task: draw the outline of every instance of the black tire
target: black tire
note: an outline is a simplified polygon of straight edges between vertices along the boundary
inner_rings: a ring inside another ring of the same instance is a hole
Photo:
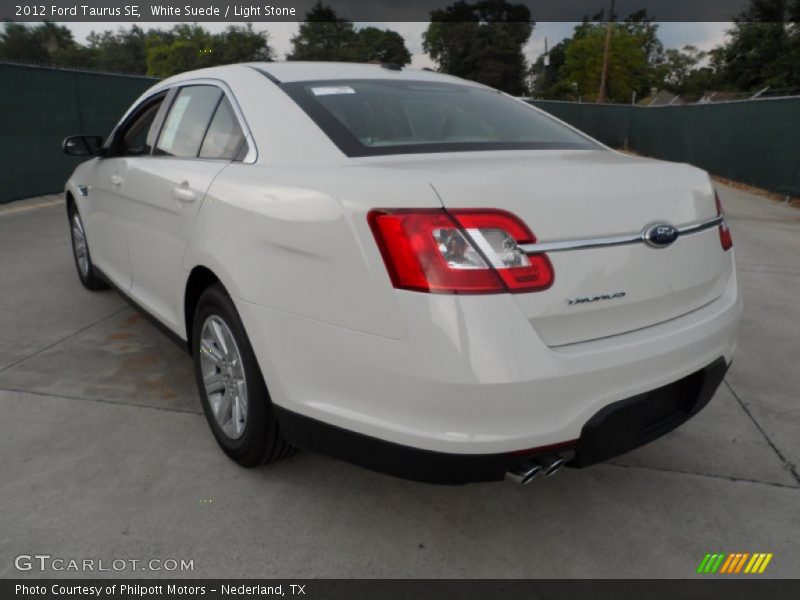
[[[193,320],[192,335],[192,349],[195,377],[204,412],[210,427],[219,445],[229,457],[240,465],[248,468],[279,461],[295,453],[296,449],[282,437],[266,386],[250,343],[233,302],[220,284],[213,284],[204,291],[199,299]],[[203,328],[210,317],[221,319],[231,333],[241,359],[246,387],[247,407],[243,431],[237,439],[227,433],[214,415],[205,385],[201,357],[201,339]]]
[[[99,277],[91,259],[91,255],[88,246],[82,220],[76,206],[73,202],[68,202],[68,221],[70,229],[70,235],[73,258],[80,281],[85,288],[92,291],[97,291],[107,289],[108,285]],[[74,230],[75,227],[80,227],[83,236],[85,253],[86,266],[82,268],[81,263],[76,245],[76,236]]]

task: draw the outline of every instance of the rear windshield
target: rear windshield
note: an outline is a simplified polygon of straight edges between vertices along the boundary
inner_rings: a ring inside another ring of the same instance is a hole
[[[528,106],[493,90],[465,85],[434,82],[369,80],[296,81],[280,85],[346,155],[353,156],[466,151],[533,149],[597,149],[596,144]]]

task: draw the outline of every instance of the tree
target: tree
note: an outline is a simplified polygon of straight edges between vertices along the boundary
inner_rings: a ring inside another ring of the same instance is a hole
[[[661,81],[659,68],[665,59],[665,50],[663,44],[658,36],[658,26],[653,19],[648,17],[646,10],[641,10],[631,14],[620,26],[633,38],[633,43],[643,50],[645,63],[644,69],[638,68],[639,78],[634,89],[641,98],[648,95],[652,87],[659,87]]]
[[[638,93],[646,92],[650,79],[650,74],[646,51],[642,45],[640,37],[631,31],[623,24],[613,25],[611,40],[610,56],[606,86],[606,99],[613,102],[629,102],[634,91]],[[561,78],[567,81],[576,83],[578,92],[585,100],[592,101],[596,98],[599,90],[607,26],[584,23],[581,35],[573,38],[567,45],[564,64],[561,70]]]
[[[797,21],[800,17],[800,0],[751,0],[750,6],[737,17],[733,29],[728,31],[729,38],[719,54],[723,82],[727,88],[754,91],[769,86],[775,88],[790,88],[800,86],[800,69],[797,64],[800,57],[800,38]]]
[[[165,77],[189,70],[226,64],[251,61],[268,61],[273,59],[274,53],[268,42],[269,38],[267,31],[255,32],[250,24],[244,27],[238,26],[229,26],[223,33],[211,34],[204,28],[198,25],[180,24],[165,34],[156,29],[147,33],[147,73],[152,76]]]
[[[595,101],[599,91],[606,37],[610,24],[597,22],[605,17],[602,10],[591,22],[588,18],[575,28],[571,37],[562,41],[550,50],[550,66],[545,67],[543,57],[539,57],[531,70],[533,78],[533,94],[537,97],[556,99]],[[648,95],[652,86],[661,87],[670,69],[664,65],[667,55],[658,35],[658,26],[647,15],[645,10],[631,14],[624,22],[611,23],[611,31],[608,74],[606,85],[606,101],[629,103],[634,92],[640,97]]]
[[[323,61],[340,61],[351,62],[355,60],[356,32],[352,22],[338,17],[333,9],[318,2],[305,14],[305,21],[300,24],[297,34],[291,38],[292,52],[286,56],[288,60]]]
[[[720,84],[718,71],[715,67],[714,51],[708,52],[701,51],[689,44],[680,49],[669,49],[665,51],[662,63],[657,67],[659,82],[657,87],[661,87],[692,101],[699,99],[707,90],[718,89]]]
[[[534,28],[527,6],[508,3],[504,0],[484,0],[471,4],[460,0],[444,9],[431,11],[431,22],[423,36],[423,48],[438,65],[440,71],[482,83],[516,95],[521,95],[526,92],[525,77],[527,71],[525,58],[522,51]]]
[[[292,60],[359,62],[382,62],[406,65],[411,62],[411,53],[407,50],[403,37],[397,32],[370,27],[356,29],[353,23],[346,19],[341,18],[329,7],[318,2],[305,14],[305,21],[300,24],[298,32],[291,40],[293,49],[286,59]]]
[[[660,67],[663,79],[663,86],[675,93],[681,94],[685,92],[686,85],[699,64],[707,58],[708,54],[699,50],[695,47],[691,45],[687,45],[680,49],[669,49],[665,51],[664,59]]]
[[[93,31],[88,37],[86,46],[76,44],[68,28],[47,22],[33,27],[7,22],[0,37],[0,59],[51,64],[58,66],[93,69],[114,72],[165,77],[187,70],[238,62],[274,60],[274,50],[270,47],[268,32],[255,32],[251,26],[230,26],[222,33],[212,34],[199,25],[179,24],[169,30],[151,29],[146,31],[137,26],[98,33]]]
[[[0,37],[0,58],[7,60],[41,63],[47,63],[50,59],[49,53],[41,44],[34,32],[34,28],[11,22],[5,22],[4,30]]]
[[[45,22],[35,26],[28,26],[11,22],[5,22],[3,31],[0,35],[0,59],[45,64],[62,64],[66,66],[79,66],[87,59],[82,53],[83,48],[74,41],[71,31],[66,27],[49,22]]]
[[[355,47],[355,53],[360,62],[372,62],[389,63],[401,65],[408,65],[411,61],[411,55],[405,45],[404,39],[399,33],[389,30],[383,30],[373,27],[367,27],[359,30],[358,29]]]
[[[157,41],[151,39],[147,49],[147,71],[149,75],[157,77],[167,77],[185,71],[208,66],[208,57],[211,47],[211,36],[208,31],[198,25],[181,24],[174,27],[166,39]]]
[[[105,71],[143,75],[147,73],[147,43],[148,37],[144,30],[135,25],[129,29],[120,27],[116,32],[106,31],[99,33],[92,31],[87,38],[92,67]]]
[[[663,59],[665,50],[663,44],[658,36],[658,26],[651,17],[648,17],[647,11],[643,9],[628,16],[622,24],[629,34],[635,37],[642,48],[648,65],[654,67],[661,63]]]
[[[212,54],[211,61],[215,64],[227,64],[252,61],[270,62],[275,59],[275,54],[269,43],[269,35],[266,31],[254,32],[251,24],[244,27],[238,26],[228,26],[224,32],[212,36],[211,45]]]
[[[548,50],[549,61],[546,66],[544,55],[539,56],[530,69],[530,73],[532,80],[531,94],[535,97],[549,99],[563,99],[569,96],[572,91],[572,86],[561,81],[561,70],[565,61],[567,41],[563,40]]]

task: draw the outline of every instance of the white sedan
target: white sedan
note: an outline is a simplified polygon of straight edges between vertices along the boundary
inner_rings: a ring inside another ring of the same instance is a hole
[[[735,351],[740,307],[730,234],[708,175],[697,168],[619,154],[523,102],[486,87],[450,76],[383,65],[320,63],[254,63],[184,73],[156,84],[135,102],[107,139],[74,135],[63,142],[67,154],[88,156],[65,185],[77,275],[91,291],[111,285],[190,349],[204,412],[219,446],[237,463],[249,467],[282,459],[300,446],[398,476],[443,484],[509,479],[526,484],[539,473],[554,474],[565,462],[578,468],[619,455],[669,432],[702,409],[721,382]]]

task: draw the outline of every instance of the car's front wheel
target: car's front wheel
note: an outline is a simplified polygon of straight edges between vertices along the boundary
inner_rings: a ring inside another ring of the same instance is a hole
[[[74,203],[70,203],[68,207],[68,215],[71,233],[72,250],[75,263],[81,283],[86,288],[93,291],[101,290],[108,287],[103,280],[99,278],[92,262],[85,231],[83,223],[77,208]]]
[[[233,303],[221,285],[215,284],[205,290],[199,300],[193,321],[192,346],[195,376],[205,414],[217,442],[227,455],[242,466],[251,467],[280,460],[291,455],[295,449],[282,437],[263,378],[243,326]]]

